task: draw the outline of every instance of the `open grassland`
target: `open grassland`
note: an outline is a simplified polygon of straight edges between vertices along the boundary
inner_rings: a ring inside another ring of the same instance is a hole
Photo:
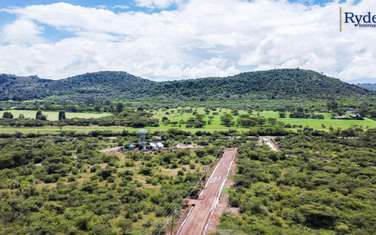
[[[144,128],[150,131],[166,131],[173,128],[191,132],[204,131],[214,132],[215,131],[224,131],[232,129],[242,132],[250,129],[244,128],[235,125],[231,127],[227,127],[221,124],[221,116],[225,113],[233,113],[234,121],[242,114],[251,114],[251,116],[258,116],[266,118],[274,118],[289,126],[292,130],[307,127],[319,130],[340,129],[346,129],[354,127],[366,128],[376,128],[376,121],[366,118],[363,120],[341,120],[331,119],[331,113],[323,113],[326,119],[309,119],[287,118],[279,118],[279,113],[274,111],[263,111],[259,112],[255,111],[251,112],[244,110],[240,110],[235,115],[231,109],[220,108],[212,110],[201,108],[185,108],[159,109],[153,111],[153,117],[159,120],[161,126],[157,127],[150,127]],[[27,134],[31,133],[42,134],[57,134],[63,131],[73,131],[79,133],[88,133],[94,131],[109,131],[119,133],[125,130],[133,133],[139,129],[122,126],[66,126],[62,127],[54,126],[30,127],[11,127],[1,126],[0,133],[12,133],[19,132]],[[189,128],[185,126],[188,119],[195,117],[196,114],[203,114],[206,125],[201,128]],[[112,115],[108,113],[66,113],[67,118],[97,118]],[[36,111],[16,110],[10,110],[16,118],[22,113],[27,118],[34,118]],[[47,115],[49,120],[56,120],[58,112],[42,112]],[[163,122],[163,118],[166,118],[170,121],[167,123]]]
[[[254,111],[250,114],[253,116],[261,116],[267,118],[274,118],[284,123],[293,126],[297,126],[292,128],[304,127],[308,127],[321,130],[325,130],[331,127],[335,129],[347,129],[352,127],[371,128],[376,128],[376,121],[366,118],[363,120],[340,120],[332,119],[330,113],[323,113],[326,119],[311,119],[289,118],[279,118],[279,113],[275,111],[266,111],[258,112]],[[182,120],[186,121],[190,118],[194,117],[194,113],[182,112],[178,110],[183,110],[183,108],[174,109],[164,110],[161,109],[154,112],[154,116],[160,120],[164,117],[167,117],[170,121],[174,121],[178,122]],[[209,130],[222,129],[225,127],[221,123],[221,117],[225,112],[230,113],[233,111],[229,109],[218,109],[215,111],[210,110],[210,113],[205,115],[205,120],[208,121],[208,117],[211,116],[213,117],[211,123],[206,125],[205,129]],[[205,114],[205,108],[197,108],[192,110],[200,114]],[[170,127],[174,127],[174,125],[166,125],[161,122],[161,128]],[[249,113],[244,110],[240,110],[238,115]]]
[[[259,114],[267,118],[275,118],[287,124],[298,126],[314,128],[315,129],[327,129],[331,127],[335,129],[339,128],[342,129],[347,129],[352,127],[371,128],[376,128],[376,121],[372,120],[373,119],[366,118],[363,120],[339,120],[331,118],[331,114],[327,113],[323,113],[326,119],[310,119],[288,118],[279,118],[278,112],[270,111],[264,111]]]
[[[112,114],[108,113],[86,113],[70,112],[66,112],[66,118],[70,119],[77,118],[99,118],[109,116]],[[0,116],[2,116],[4,112],[10,112],[13,114],[14,118],[18,118],[21,114],[23,114],[25,118],[35,119],[37,110],[3,110],[5,111],[0,111]],[[54,121],[58,120],[58,112],[52,111],[43,111],[43,114],[46,115],[48,121]]]
[[[274,118],[286,124],[290,124],[292,126],[297,126],[308,127],[316,129],[327,129],[331,127],[335,129],[339,128],[341,129],[345,129],[353,127],[370,128],[376,128],[376,121],[366,118],[363,120],[340,120],[332,119],[330,113],[323,113],[326,119],[314,119],[292,118],[279,118],[279,113],[274,111],[265,111],[259,112],[253,111],[251,115],[254,116],[261,116],[267,118]],[[194,114],[185,112],[182,114],[178,111],[182,109],[175,109],[163,110],[161,109],[154,112],[154,117],[161,119],[166,116],[169,120],[178,122],[181,120],[187,121],[189,118],[194,117]],[[212,113],[205,116],[207,122],[209,116],[213,116],[212,122],[206,126],[206,129],[210,129],[223,128],[223,125],[221,125],[221,120],[220,116],[227,112],[227,113],[231,113],[232,110],[228,109],[219,109],[210,112]],[[205,110],[202,108],[192,109],[201,114],[205,114]],[[249,113],[244,110],[240,110],[238,115]],[[161,122],[161,127],[168,126],[172,125],[165,125]]]

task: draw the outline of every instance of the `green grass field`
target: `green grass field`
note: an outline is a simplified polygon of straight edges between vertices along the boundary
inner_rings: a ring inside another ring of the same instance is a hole
[[[306,119],[284,118],[279,118],[278,112],[272,111],[264,111],[260,112],[253,112],[252,115],[256,116],[258,115],[267,118],[274,118],[286,124],[290,124],[293,130],[302,127],[308,127],[320,130],[329,130],[329,128],[340,129],[345,129],[353,127],[370,128],[376,128],[376,121],[370,119],[360,120],[339,120],[331,119],[329,113],[324,113],[325,119]],[[61,129],[55,126],[46,126],[42,127],[0,127],[0,133],[9,133],[20,132],[25,133],[58,134],[61,130],[66,131],[74,131],[80,133],[86,133],[97,130],[101,131],[122,132],[123,130],[127,130],[131,132],[137,131],[139,129],[120,126],[66,126]],[[145,128],[151,131],[167,131],[168,129],[175,128],[191,132],[204,131],[225,131],[229,129],[221,124],[220,116],[225,112],[229,113],[232,111],[228,109],[218,109],[215,111],[210,111],[210,114],[204,116],[207,122],[212,115],[211,123],[206,125],[204,128],[186,128],[184,123],[175,125],[170,124],[166,125],[161,122],[159,127],[151,127]],[[173,122],[185,121],[194,116],[192,113],[184,112],[178,112],[184,108],[174,109],[164,110],[160,109],[153,112],[153,116],[161,121],[163,117],[166,117]],[[95,118],[107,116],[112,114],[106,113],[67,113],[67,118]],[[12,110],[11,111],[17,118],[21,113],[30,118],[34,118],[36,111]],[[42,112],[47,115],[49,120],[57,120],[58,112]],[[204,108],[197,108],[192,109],[198,113],[205,114]],[[231,129],[235,129],[239,131],[246,131],[246,128],[232,127]],[[247,111],[241,110],[239,114],[247,113]]]
[[[342,129],[347,129],[352,127],[371,128],[376,128],[376,121],[370,119],[358,120],[341,120],[331,119],[331,113],[323,113],[326,119],[308,119],[286,118],[279,118],[279,113],[274,111],[263,111],[261,112],[253,112],[252,115],[257,116],[257,115],[262,116],[266,118],[275,118],[280,121],[286,124],[290,124],[292,126],[297,126],[308,127],[323,130],[328,129],[331,127],[335,129],[339,128]],[[160,120],[165,116],[171,121],[175,121],[186,120],[194,116],[190,113],[179,114],[177,109],[171,109],[167,111],[158,110],[154,112],[154,116]],[[220,116],[225,112],[229,113],[232,111],[228,109],[222,109],[218,110],[219,115],[214,115],[211,123],[204,128],[210,130],[221,129],[225,127],[221,125]],[[205,112],[203,108],[197,108],[197,113],[205,114]],[[171,125],[165,125],[161,123],[161,128],[172,127]],[[242,110],[238,114],[248,113],[246,111]],[[208,117],[210,114],[206,116],[206,120],[208,120]],[[168,112],[168,114],[165,113]]]
[[[278,112],[270,111],[265,111],[260,113],[260,115],[269,118],[276,118],[281,121],[287,124],[306,127],[310,127],[316,129],[321,129],[319,130],[327,129],[331,127],[335,129],[338,128],[343,129],[347,129],[352,127],[371,128],[376,128],[376,121],[366,118],[363,120],[341,120],[331,119],[331,115],[328,113],[323,113],[326,119],[308,119],[286,118],[279,118]]]
[[[112,115],[113,114],[107,113],[86,113],[70,112],[66,112],[66,118],[70,119],[75,118],[98,118]],[[36,113],[38,111],[30,110],[3,110],[5,111],[0,111],[0,115],[2,118],[3,113],[6,112],[10,112],[13,114],[14,118],[18,118],[20,114],[22,114],[27,118],[35,119]],[[43,114],[47,116],[47,120],[52,121],[54,121],[58,120],[58,112],[52,111],[43,111]]]

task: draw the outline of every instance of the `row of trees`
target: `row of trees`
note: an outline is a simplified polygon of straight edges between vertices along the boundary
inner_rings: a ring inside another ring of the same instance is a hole
[[[47,116],[42,113],[43,112],[39,110],[36,112],[35,119],[35,120],[46,121],[47,121]],[[11,113],[13,112],[5,111],[3,114],[3,119],[13,119],[14,117],[15,116]],[[58,116],[58,120],[60,121],[64,121],[66,119],[66,115],[64,111],[59,111]],[[18,117],[18,119],[25,119],[25,118],[24,114],[20,114]]]
[[[49,121],[46,116],[41,111],[37,111],[35,119],[29,119],[24,117],[23,115],[18,118],[14,118],[12,112],[4,112],[3,117],[0,121],[0,125],[9,126],[24,126],[28,127],[49,126],[62,126],[66,125],[85,126],[93,125],[106,126],[126,126],[138,128],[142,127],[151,126],[159,126],[159,120],[152,117],[152,115],[146,112],[142,111],[127,110],[118,114],[111,116],[100,118],[79,118],[67,119],[65,112],[61,111],[58,114],[58,121]]]

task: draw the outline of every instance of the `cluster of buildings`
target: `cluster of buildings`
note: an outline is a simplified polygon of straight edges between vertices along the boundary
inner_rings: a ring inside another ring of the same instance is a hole
[[[143,142],[145,143],[130,144],[126,146],[124,150],[135,150],[146,151],[157,150],[161,150],[165,148],[164,144],[161,142]]]
[[[358,120],[362,120],[363,118],[363,117],[360,113],[355,110],[351,109],[348,110],[344,113],[346,114],[341,115],[337,115],[334,117],[335,119],[346,120],[354,120],[354,119]]]
[[[155,142],[147,142],[146,139],[146,135],[148,134],[147,130],[143,129],[141,129],[141,130],[137,132],[138,138],[138,143],[127,144],[129,145],[125,146],[125,150],[131,150],[150,151],[161,150],[165,148],[165,147],[163,143],[159,141]]]

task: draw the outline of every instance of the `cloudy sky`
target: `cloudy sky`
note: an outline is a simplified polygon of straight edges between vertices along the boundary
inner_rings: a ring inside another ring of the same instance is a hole
[[[59,79],[78,74],[103,70],[119,70],[155,80],[185,79],[199,77],[232,75],[240,72],[278,68],[301,68],[312,69],[350,82],[367,81],[376,82],[376,28],[357,29],[350,25],[346,26],[343,32],[339,32],[339,7],[358,12],[368,12],[376,9],[376,0],[331,1],[327,0],[122,0],[77,0],[63,1],[41,0],[0,0],[0,72],[21,75],[37,75],[44,78]]]

